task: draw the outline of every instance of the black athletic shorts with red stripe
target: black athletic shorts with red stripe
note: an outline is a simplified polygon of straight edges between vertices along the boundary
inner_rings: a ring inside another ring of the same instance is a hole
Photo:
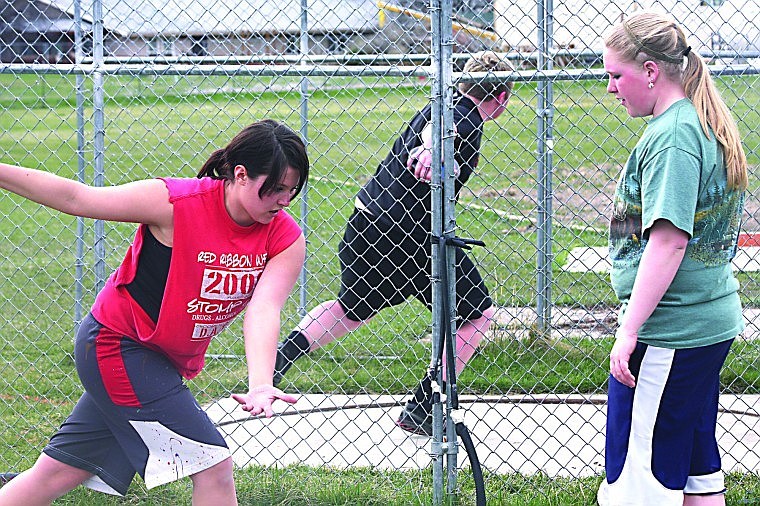
[[[140,474],[149,489],[202,471],[227,459],[230,453],[225,440],[192,395],[177,370],[165,356],[103,326],[89,314],[81,324],[75,343],[75,363],[85,391],[71,414],[43,451],[52,458],[75,467],[91,472],[94,476],[83,484],[93,489],[116,495],[124,495],[136,473]]]

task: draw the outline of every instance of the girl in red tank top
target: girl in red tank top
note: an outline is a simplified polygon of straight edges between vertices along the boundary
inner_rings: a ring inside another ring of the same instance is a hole
[[[309,163],[304,143],[293,130],[273,120],[261,120],[240,131],[225,148],[214,151],[195,179],[168,178],[137,181],[113,187],[92,187],[42,171],[0,164],[0,187],[64,213],[88,218],[139,224],[135,238],[119,267],[110,277],[81,326],[75,345],[75,361],[86,391],[72,413],[33,466],[0,488],[0,504],[49,503],[80,484],[109,493],[124,495],[135,473],[141,474],[148,488],[191,475],[194,502],[213,498],[213,504],[236,504],[231,457],[223,438],[181,380],[195,377],[203,367],[205,352],[212,338],[225,328],[246,308],[243,330],[248,369],[248,391],[231,396],[249,413],[273,416],[272,403],[278,399],[291,403],[297,399],[272,386],[280,313],[301,270],[305,256],[305,240],[296,222],[284,210],[302,189],[308,178]]]

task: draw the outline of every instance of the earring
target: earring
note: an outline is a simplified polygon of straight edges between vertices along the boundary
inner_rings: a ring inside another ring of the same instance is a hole
[[[650,89],[654,88],[654,82],[650,80],[648,84],[648,88]]]

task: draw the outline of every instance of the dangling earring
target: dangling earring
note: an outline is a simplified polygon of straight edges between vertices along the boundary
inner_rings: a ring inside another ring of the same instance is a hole
[[[654,83],[651,79],[648,84],[648,88],[650,89],[654,88]]]

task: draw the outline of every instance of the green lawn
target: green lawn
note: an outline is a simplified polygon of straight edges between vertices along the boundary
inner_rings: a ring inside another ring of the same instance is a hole
[[[4,193],[0,197],[0,398],[0,440],[0,470],[28,467],[49,436],[62,421],[81,391],[71,358],[76,254],[76,220]],[[208,155],[246,124],[263,117],[274,117],[300,129],[298,92],[256,90],[285,88],[285,81],[229,77],[179,79],[161,76],[153,78],[110,77],[106,82],[104,178],[111,184],[160,175],[193,176]],[[308,277],[305,289],[308,308],[335,295],[338,285],[337,245],[356,192],[385,154],[403,121],[428,101],[429,88],[387,80],[365,80],[366,88],[342,88],[346,80],[324,80],[325,89],[313,89],[309,95],[307,135],[313,174],[306,193],[307,215],[296,201],[290,210],[308,223]],[[602,83],[584,81],[555,84],[553,205],[554,209],[551,282],[552,302],[563,308],[614,308],[616,303],[606,274],[570,273],[561,269],[573,247],[606,245],[605,196],[645,123],[629,119],[606,93]],[[498,306],[536,306],[536,210],[537,206],[535,84],[517,84],[508,112],[497,122],[487,124],[479,170],[460,198],[457,235],[482,239],[487,246],[472,251]],[[416,381],[430,355],[424,339],[431,331],[430,314],[414,301],[379,315],[371,324],[296,365],[283,386],[294,392],[405,393]],[[460,378],[461,391],[495,394],[517,393],[604,393],[610,333],[595,338],[575,332],[558,343],[539,340],[497,339],[484,346]],[[74,76],[0,76],[0,153],[3,160],[75,177],[77,173]],[[345,471],[289,467],[278,469],[244,469],[235,473],[243,504],[430,504],[432,489],[430,471],[382,473],[368,469]],[[488,475],[487,486],[493,504],[591,505],[598,477],[575,480]],[[755,77],[729,77],[718,82],[742,130],[751,167],[758,167],[760,96]],[[210,359],[206,370],[190,384],[201,402],[228,395],[246,385],[243,359]],[[185,481],[149,492],[136,483],[128,499],[120,501],[78,490],[59,504],[186,504],[189,484]],[[757,364],[758,346],[752,342],[737,342],[723,375],[727,391],[760,394]],[[117,265],[135,229],[130,225],[106,224],[107,273]],[[754,475],[732,475],[729,504],[759,504],[760,481]],[[94,282],[92,221],[85,222],[84,308],[92,303]],[[239,323],[215,340],[210,349],[212,355],[243,355]],[[760,290],[756,273],[739,273],[743,302],[749,307],[760,306]],[[86,100],[86,159],[93,158],[92,102]],[[283,329],[291,328],[299,319],[296,293],[283,314]],[[471,476],[460,473],[463,505],[473,496]],[[751,200],[758,190],[757,178],[751,178]],[[760,229],[750,215],[745,226],[751,230]],[[85,90],[91,95],[92,83],[85,81]],[[88,165],[86,179],[92,181],[92,168]]]

